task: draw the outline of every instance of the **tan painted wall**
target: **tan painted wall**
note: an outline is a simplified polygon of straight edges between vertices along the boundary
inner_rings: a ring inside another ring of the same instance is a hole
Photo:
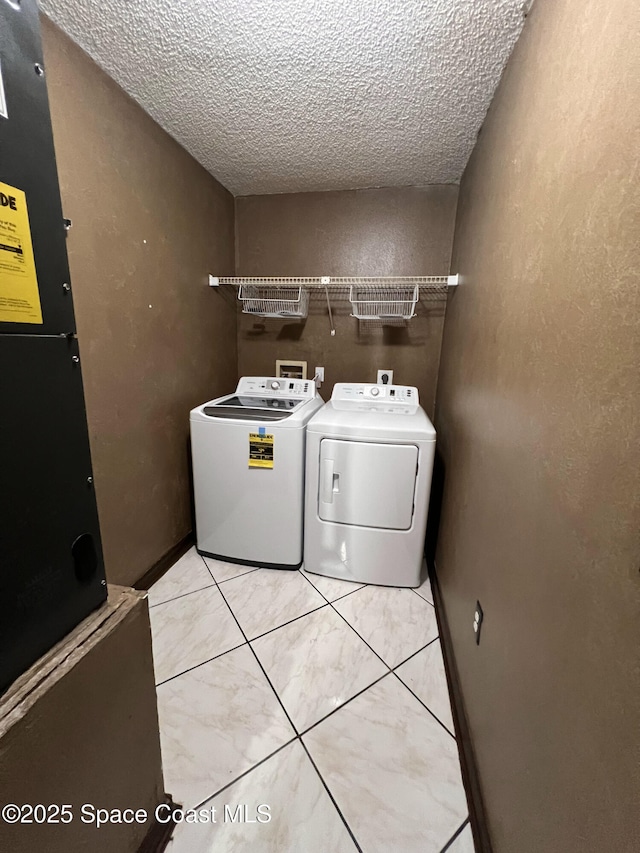
[[[444,185],[421,188],[396,188],[242,197],[236,199],[236,262],[238,275],[293,276],[439,275],[448,274],[458,187]],[[309,316],[305,323],[264,320],[242,314],[238,329],[239,375],[272,374],[277,357],[307,360],[310,373],[319,365],[325,366],[325,382],[322,393],[327,399],[335,381],[376,381],[377,368],[394,369],[394,382],[418,386],[425,409],[433,414],[445,304],[444,299],[420,302],[419,315],[405,327],[378,327],[362,324],[350,316],[351,307],[344,299],[332,302],[337,336],[331,338],[328,314],[323,296],[311,300]]]
[[[452,266],[465,280],[447,306],[436,419],[446,475],[437,564],[496,853],[595,853],[640,850],[640,644],[640,582],[638,555],[640,460],[639,124],[640,64],[637,0],[537,0],[498,91],[462,182]],[[478,597],[485,615],[481,645],[474,646],[472,614]]]
[[[75,45],[44,17],[42,21],[47,77],[64,213],[73,221],[68,247],[83,373],[97,498],[108,579],[115,583],[132,584],[191,529],[188,451],[188,411],[195,405],[234,386],[237,370],[235,309],[220,295],[207,288],[207,274],[233,274],[233,197],[206,172]]]

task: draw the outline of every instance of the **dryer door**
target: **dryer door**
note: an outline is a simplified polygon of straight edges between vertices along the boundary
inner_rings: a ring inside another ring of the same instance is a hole
[[[343,440],[323,439],[321,443],[318,512],[320,519],[332,522],[378,528],[404,530],[409,529],[412,523],[414,495],[418,461],[418,447],[414,445],[400,445]]]

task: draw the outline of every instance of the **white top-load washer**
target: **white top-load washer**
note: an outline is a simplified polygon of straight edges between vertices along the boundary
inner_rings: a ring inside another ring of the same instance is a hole
[[[339,383],[334,387],[331,399],[308,424],[304,562],[306,571],[351,581],[403,587],[419,587],[436,439],[435,429],[420,405],[417,388],[407,386]]]
[[[313,381],[272,377],[242,377],[234,393],[205,403],[190,411],[190,420],[196,520],[197,550],[202,554],[227,561],[265,567],[295,569],[302,564],[305,448],[306,424],[323,404]]]

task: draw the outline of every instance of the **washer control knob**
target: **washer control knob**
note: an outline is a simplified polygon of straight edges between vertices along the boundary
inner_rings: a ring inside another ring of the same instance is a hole
[[[371,395],[374,396],[374,397],[379,395],[379,389],[375,386],[371,388]]]
[[[275,390],[276,390],[280,387],[280,383],[277,381],[272,381],[271,384],[271,388]]]

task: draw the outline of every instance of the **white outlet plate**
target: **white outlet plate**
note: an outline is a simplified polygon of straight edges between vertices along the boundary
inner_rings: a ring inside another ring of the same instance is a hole
[[[377,370],[377,384],[386,384],[390,385],[393,384],[393,370],[383,370]],[[386,382],[383,381],[383,376],[387,376],[388,378]]]
[[[316,366],[314,370],[314,375],[316,382],[316,386],[319,388],[324,381],[324,366]]]

